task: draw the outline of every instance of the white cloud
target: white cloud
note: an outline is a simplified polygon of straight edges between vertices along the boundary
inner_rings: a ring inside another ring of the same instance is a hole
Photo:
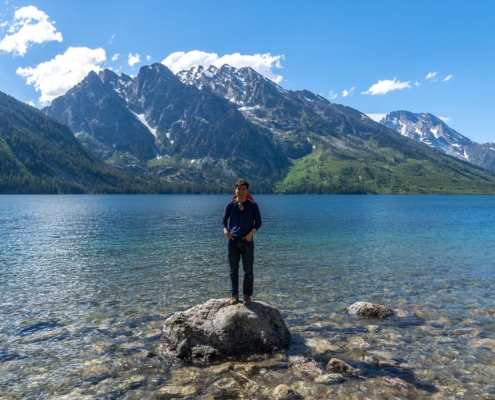
[[[452,121],[452,118],[448,117],[443,117],[439,116],[438,118],[444,122],[447,123]]]
[[[425,79],[434,79],[436,77],[437,73],[438,72],[432,72],[428,73],[428,74]]]
[[[146,56],[147,61],[151,61],[151,56],[149,55]]]
[[[409,81],[405,82],[397,81],[395,77],[393,80],[382,80],[377,83],[373,85],[366,91],[360,94],[372,95],[385,94],[391,91],[404,89],[405,88],[410,88],[411,86]]]
[[[283,55],[272,56],[270,53],[249,55],[241,55],[240,53],[228,54],[219,57],[218,54],[204,52],[195,50],[188,52],[176,52],[171,54],[162,61],[162,64],[166,65],[172,72],[177,73],[183,70],[188,70],[193,67],[200,65],[206,68],[211,65],[219,67],[225,64],[238,68],[249,67],[253,69],[276,83],[280,83],[284,78],[280,75],[276,74],[273,70],[275,68],[283,68],[280,61],[284,59]]]
[[[354,91],[357,88],[353,86],[353,87],[348,90],[343,90],[342,95],[342,97],[352,96]]]
[[[336,94],[332,91],[330,91],[328,95],[329,99],[333,100],[334,99],[338,97],[338,94]]]
[[[415,86],[419,86],[422,84],[420,82],[416,81],[415,80],[415,84],[414,82]]]
[[[116,36],[116,34],[114,34],[110,37],[109,42],[109,44],[113,44],[113,41]]]
[[[117,53],[113,55],[111,59],[111,61],[115,61],[119,58],[120,54]]]
[[[141,56],[137,53],[133,55],[132,53],[129,53],[128,59],[128,63],[131,67],[135,65],[137,63],[141,62],[140,57]]]
[[[452,76],[454,75],[450,74],[442,80],[444,81],[442,82],[446,82],[452,79],[454,77]]]
[[[366,115],[371,119],[377,122],[379,122],[388,114],[384,113],[367,113]]]
[[[49,21],[48,15],[33,6],[19,8],[15,13],[13,21],[8,31],[11,35],[6,35],[0,42],[0,50],[8,53],[12,52],[16,55],[25,56],[28,46],[32,43],[36,43],[40,44],[50,41],[55,41],[62,42],[63,38],[61,33],[56,31],[54,26],[55,22]]]
[[[78,83],[92,70],[98,73],[101,69],[100,65],[106,60],[105,50],[101,48],[95,49],[91,49],[84,47],[69,47],[63,55],[58,55],[53,59],[49,61],[41,63],[33,68],[18,68],[15,72],[19,75],[27,78],[26,83],[34,86],[36,90],[41,92],[41,96],[38,100],[43,104],[47,104],[55,98],[64,94],[71,88]]]

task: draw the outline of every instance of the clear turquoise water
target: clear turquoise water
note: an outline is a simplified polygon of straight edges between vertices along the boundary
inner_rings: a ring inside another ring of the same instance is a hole
[[[132,367],[132,357],[143,349],[158,350],[160,342],[160,325],[168,315],[213,298],[228,297],[228,276],[225,258],[225,240],[220,229],[220,216],[229,196],[0,196],[0,393],[15,398],[50,398],[56,395],[121,396],[151,394],[172,378],[174,367],[165,361],[150,368]],[[263,215],[263,226],[255,238],[255,298],[269,302],[281,310],[292,332],[307,341],[326,341],[339,348],[336,355],[351,361],[360,347],[391,351],[413,372],[417,382],[429,382],[436,393],[457,398],[495,398],[491,384],[495,381],[495,300],[493,287],[495,275],[495,196],[290,196],[260,195],[255,197]],[[415,322],[385,321],[364,322],[341,313],[344,308],[356,301],[369,301],[415,312],[420,318]],[[345,382],[342,390],[357,391],[358,382]]]

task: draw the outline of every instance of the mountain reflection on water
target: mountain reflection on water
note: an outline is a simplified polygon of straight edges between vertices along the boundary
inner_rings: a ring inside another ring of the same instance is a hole
[[[278,385],[286,384],[305,398],[494,398],[495,301],[493,295],[495,240],[495,196],[354,196],[254,195],[263,215],[263,226],[255,238],[255,299],[267,302],[280,309],[293,335],[293,344],[285,354],[180,365],[163,354],[161,347],[161,325],[170,314],[209,300],[229,296],[225,241],[220,228],[221,213],[230,196],[0,196],[0,398],[205,398],[222,397],[272,398]],[[368,301],[417,313],[416,318],[365,320],[343,314],[342,309],[357,301]],[[334,356],[364,371],[360,376],[333,375],[323,370],[327,361]],[[377,365],[366,362],[371,354],[381,362]]]

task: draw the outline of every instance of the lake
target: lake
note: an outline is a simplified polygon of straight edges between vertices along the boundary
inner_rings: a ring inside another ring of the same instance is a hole
[[[495,196],[410,196],[254,195],[263,216],[263,226],[255,236],[255,300],[266,301],[279,309],[293,335],[293,346],[283,354],[239,360],[231,359],[229,368],[221,367],[227,362],[178,364],[162,353],[160,328],[168,315],[214,298],[229,298],[225,240],[220,226],[221,214],[229,195],[131,195],[41,196],[0,196],[0,396],[17,399],[78,398],[269,398],[280,383],[289,385],[305,398],[495,398],[495,294]],[[342,312],[355,301],[367,301],[412,312],[416,318],[359,319]],[[322,378],[294,367],[301,359],[320,369],[333,356],[363,370],[363,375]],[[369,367],[362,358],[373,353],[382,361]]]

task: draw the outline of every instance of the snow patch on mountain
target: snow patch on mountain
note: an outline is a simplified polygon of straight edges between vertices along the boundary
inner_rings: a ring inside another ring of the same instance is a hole
[[[147,122],[145,118],[145,114],[138,114],[130,110],[142,124],[146,126],[151,133],[157,138],[157,133],[156,129],[151,127]]]

